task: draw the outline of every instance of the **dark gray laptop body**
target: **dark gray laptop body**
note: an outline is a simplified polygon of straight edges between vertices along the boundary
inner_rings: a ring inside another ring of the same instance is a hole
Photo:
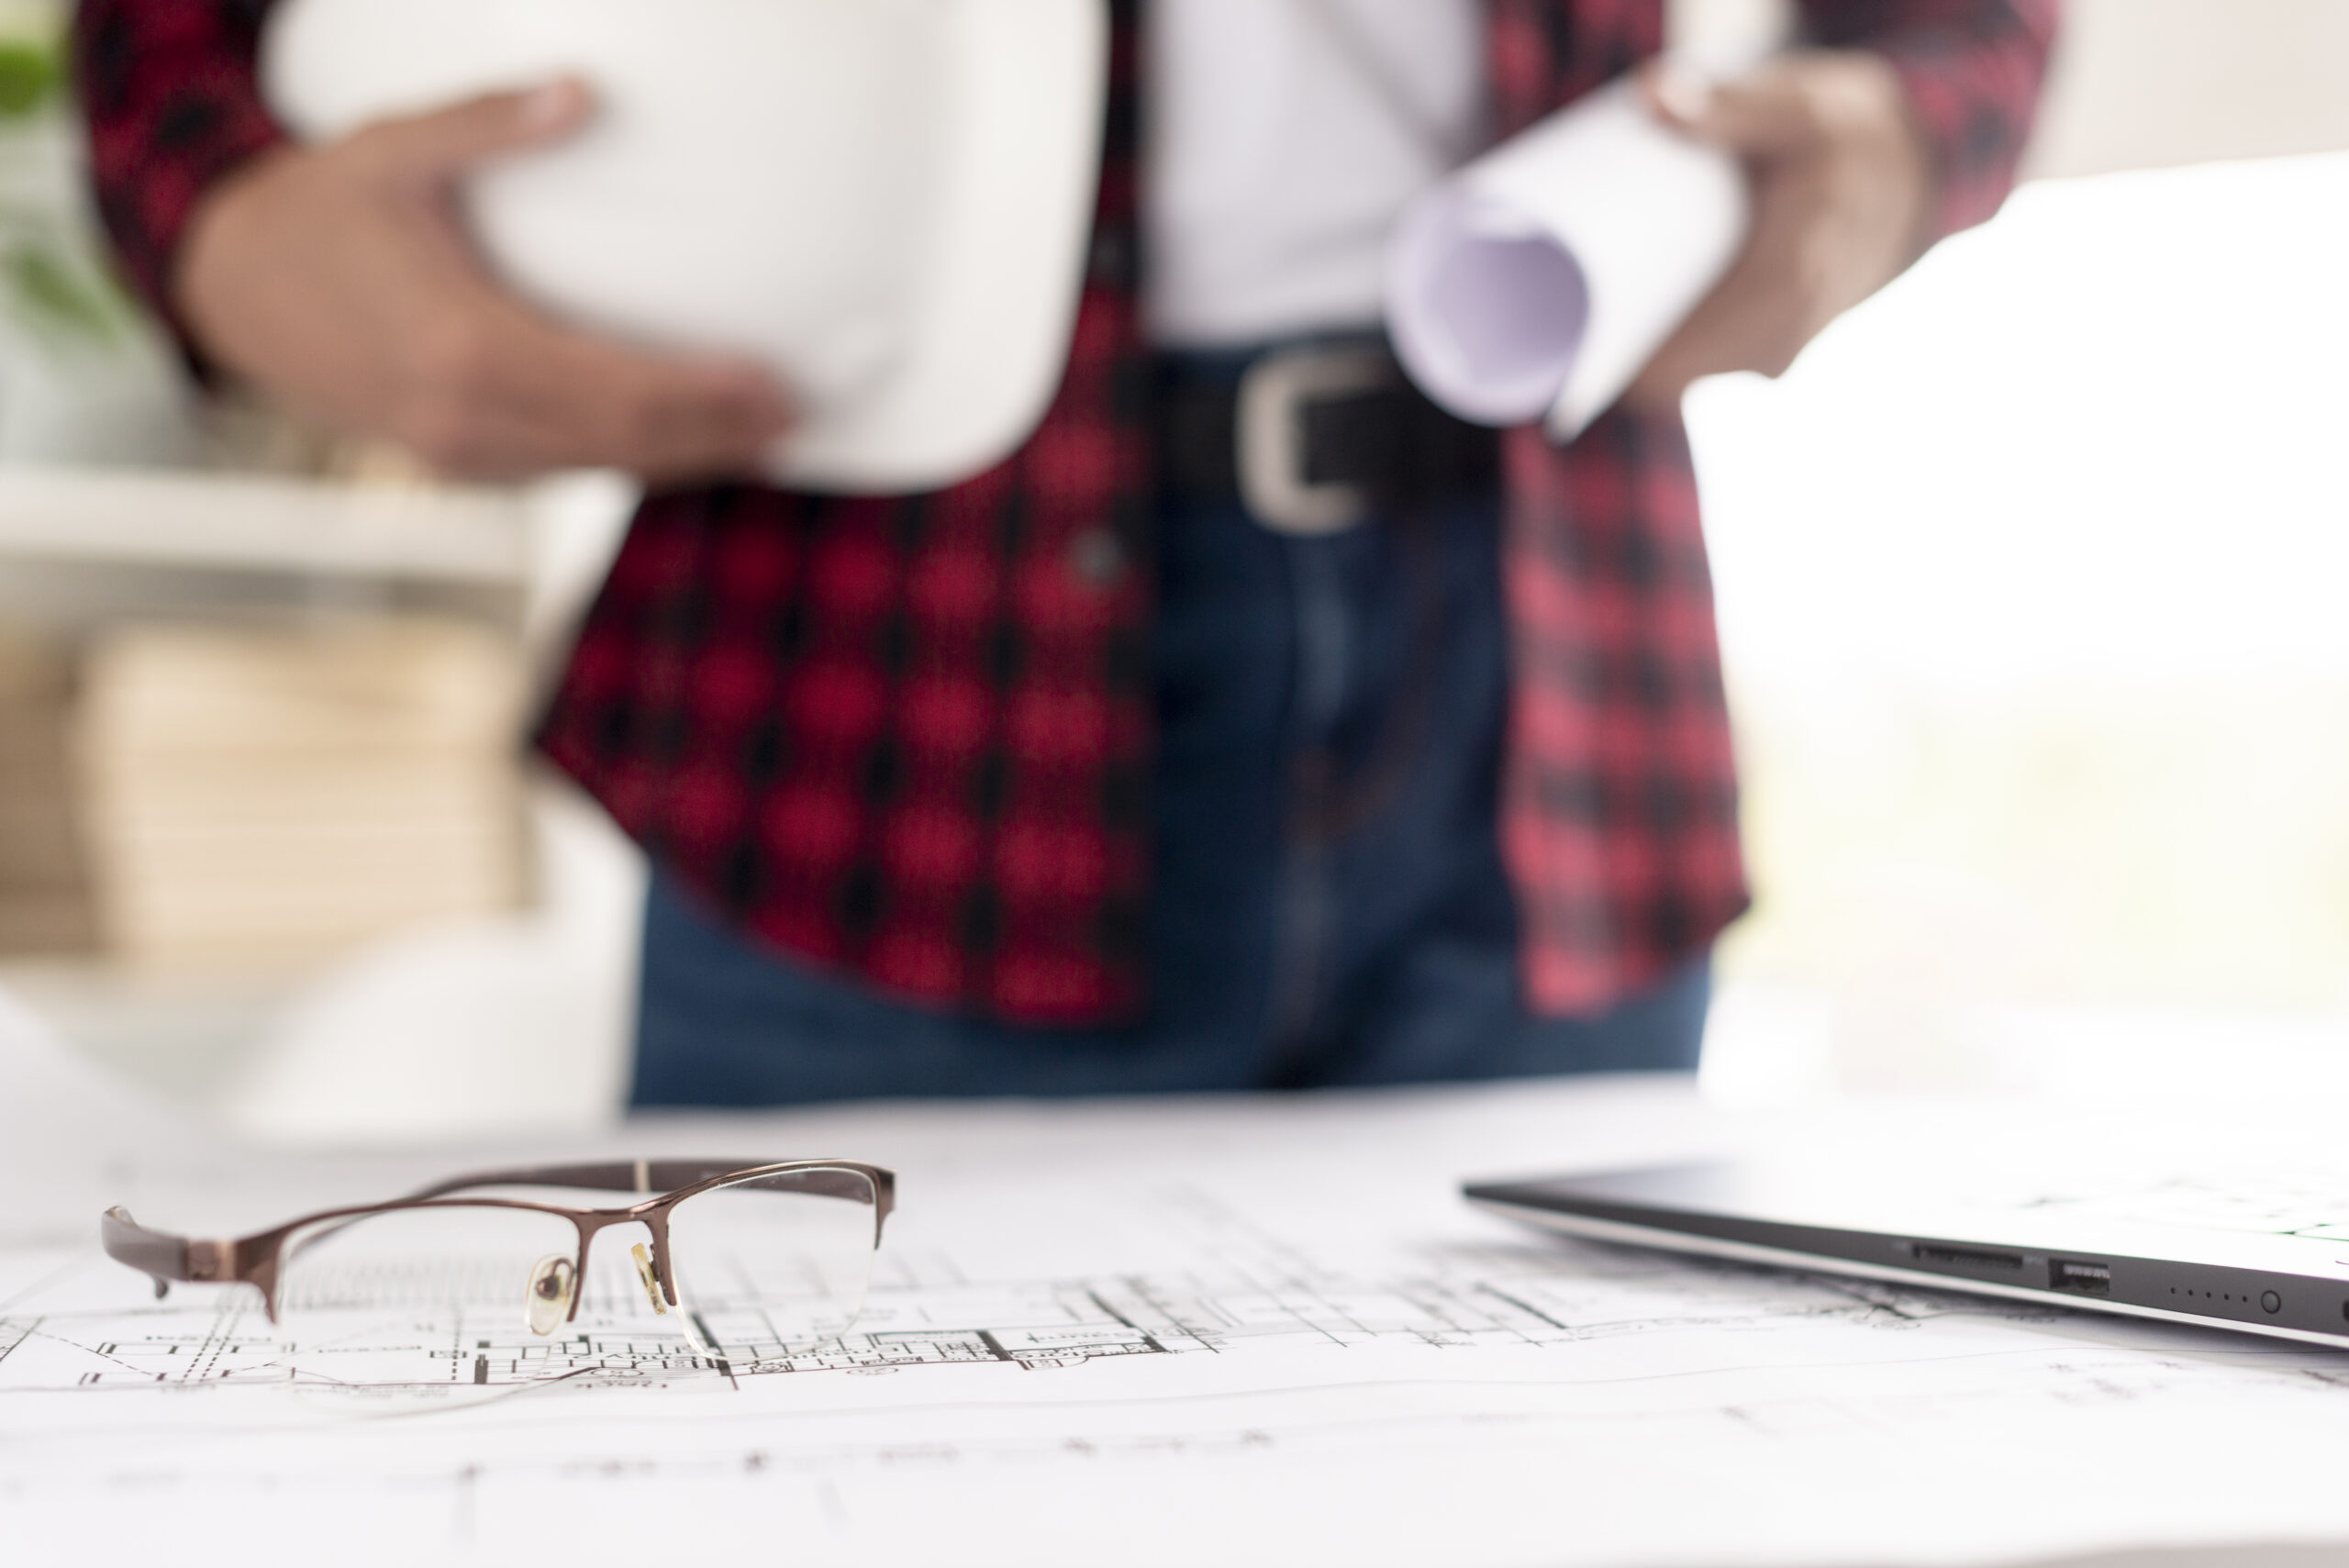
[[[2020,1298],[2349,1347],[2349,1225],[2323,1219],[2323,1205],[2210,1201],[2201,1188],[1972,1202],[1893,1190],[1865,1177],[1834,1183],[1813,1167],[1788,1169],[1749,1160],[1467,1185],[1464,1194],[1479,1207],[1541,1228],[1590,1239]],[[2332,1212],[2349,1221],[2349,1202]]]

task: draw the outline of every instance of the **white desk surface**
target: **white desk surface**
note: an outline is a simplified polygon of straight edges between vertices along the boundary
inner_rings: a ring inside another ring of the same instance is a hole
[[[899,1169],[903,1201],[859,1335],[821,1366],[736,1379],[665,1362],[645,1323],[596,1329],[605,1373],[473,1410],[351,1418],[296,1400],[271,1371],[253,1302],[185,1286],[162,1307],[90,1244],[100,1207],[124,1201],[150,1224],[220,1235],[542,1147],[295,1160],[235,1151],[122,1098],[0,1004],[0,1534],[9,1563],[712,1562],[1473,1565],[1992,1563],[2097,1556],[2097,1568],[2312,1568],[2349,1553],[2297,1543],[2349,1540],[2349,1355],[2254,1339],[1543,1241],[1463,1207],[1459,1177],[1686,1155],[1753,1135],[1708,1113],[1683,1086],[1628,1080],[1306,1099],[877,1107],[644,1122],[599,1141],[611,1152],[858,1156]]]
[[[489,488],[362,488],[284,477],[172,471],[22,468],[0,469],[0,555],[150,565],[343,574],[520,586],[531,569],[529,514],[523,491]]]

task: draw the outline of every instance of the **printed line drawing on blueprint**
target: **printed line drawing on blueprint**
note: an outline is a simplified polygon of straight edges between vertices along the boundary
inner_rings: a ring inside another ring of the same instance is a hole
[[[699,1361],[623,1275],[592,1278],[582,1329],[548,1347],[582,1375],[474,1407],[316,1409],[288,1396],[264,1318],[251,1294],[179,1289],[165,1302],[81,1240],[104,1201],[193,1234],[238,1234],[310,1206],[399,1191],[445,1173],[444,1158],[93,1177],[54,1203],[56,1224],[0,1250],[0,1537],[28,1560],[85,1561],[94,1519],[120,1560],[208,1563],[493,1562],[555,1550],[586,1562],[739,1555],[747,1540],[858,1563],[1182,1564],[1623,1568],[1623,1564],[1914,1562],[1919,1519],[1933,1522],[1932,1562],[2006,1562],[2141,1541],[2349,1538],[2337,1457],[2349,1443],[2349,1359],[2311,1347],[1542,1239],[1465,1208],[1462,1173],[1537,1166],[1553,1150],[1622,1164],[1682,1155],[1678,1100],[1603,1085],[1330,1105],[840,1111],[784,1122],[629,1129],[629,1145],[852,1150],[897,1167],[906,1191],[854,1331],[826,1353],[732,1376]],[[453,1324],[401,1374],[456,1381],[529,1347],[512,1303],[484,1333]],[[187,1520],[240,1518],[273,1525],[191,1543]],[[2081,1485],[2081,1455],[2097,1455],[2100,1486]]]
[[[534,1340],[509,1303],[470,1308],[462,1322],[439,1317],[378,1368],[386,1386],[426,1388],[474,1383],[543,1382],[551,1370],[590,1386],[655,1387],[692,1382],[981,1364],[1061,1371],[1108,1358],[1211,1356],[1245,1362],[1351,1350],[1443,1352],[1565,1347],[1645,1335],[1723,1334],[1743,1339],[1797,1328],[1905,1331],[1943,1318],[2027,1324],[2061,1317],[2055,1309],[1675,1259],[1579,1243],[1450,1244],[1342,1264],[1324,1262],[1197,1190],[1174,1189],[1151,1205],[1160,1237],[1185,1241],[1180,1266],[1055,1281],[975,1278],[951,1252],[933,1247],[888,1254],[853,1332],[820,1351],[740,1372],[703,1359],[618,1264],[598,1266],[576,1324]],[[271,1385],[291,1378],[258,1296],[249,1290],[187,1287],[160,1305],[75,1307],[76,1285],[121,1288],[112,1265],[98,1262],[0,1314],[0,1395]]]
[[[217,1302],[83,1313],[13,1311],[0,1339],[0,1429],[46,1433],[0,1473],[0,1526],[58,1540],[106,1504],[285,1509],[358,1554],[508,1562],[562,1520],[564,1541],[712,1551],[751,1531],[851,1548],[876,1562],[1009,1561],[974,1547],[1016,1542],[1025,1562],[1094,1561],[1103,1534],[1152,1518],[1128,1560],[1275,1562],[1306,1520],[1332,1562],[1605,1562],[1670,1541],[1683,1562],[1727,1562],[1747,1522],[1831,1475],[1847,1503],[1772,1527],[1809,1547],[1830,1524],[1868,1548],[1898,1539],[1956,1472],[2032,1488],[2056,1518],[2096,1517],[2065,1476],[2068,1454],[2143,1450],[2132,1518],[2192,1502],[2217,1530],[2307,1481],[2288,1465],[2211,1490],[2182,1485],[2166,1424],[2243,1423],[2301,1433],[2311,1463],[2349,1433],[2349,1366],[2301,1348],[1575,1243],[1448,1240],[1331,1261],[1195,1192],[1166,1192],[1148,1217],[1165,1266],[1082,1279],[988,1280],[932,1244],[895,1252],[858,1331],[836,1351],[769,1373],[725,1377],[632,1318],[596,1326],[580,1352],[598,1372],[466,1414],[334,1425],[327,1440],[235,1368],[267,1365],[254,1308]],[[1577,1557],[1536,1554],[1544,1508],[1563,1475],[1575,1478]],[[2036,1516],[1967,1519],[1964,1537],[1987,1557]],[[1169,1486],[1223,1501],[1169,1519]],[[125,1323],[143,1323],[150,1361],[124,1356]],[[1690,1473],[1705,1476],[1706,1507],[1687,1507]],[[147,1367],[144,1383],[106,1372],[124,1360]]]

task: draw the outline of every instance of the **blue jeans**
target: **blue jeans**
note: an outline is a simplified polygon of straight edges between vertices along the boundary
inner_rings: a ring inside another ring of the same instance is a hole
[[[1520,1004],[1514,904],[1497,846],[1497,770],[1507,716],[1507,661],[1498,562],[1498,497],[1473,493],[1320,539],[1285,538],[1262,528],[1238,505],[1169,498],[1160,508],[1152,1003],[1145,1018],[1115,1028],[1045,1029],[928,1011],[797,962],[732,933],[658,877],[648,898],[634,1095],[639,1106],[751,1106],[897,1095],[1057,1095],[1385,1084],[1626,1070],[1693,1070],[1710,995],[1709,966],[1702,961],[1598,1018],[1540,1018]],[[1194,373],[1232,373],[1210,360]]]

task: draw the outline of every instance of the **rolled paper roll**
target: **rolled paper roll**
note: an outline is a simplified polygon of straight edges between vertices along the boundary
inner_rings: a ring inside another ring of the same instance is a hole
[[[1462,418],[1496,427],[1544,421],[1554,438],[1570,440],[1613,403],[1728,268],[1742,243],[1750,217],[1746,178],[1734,158],[1664,126],[1646,108],[1633,82],[1623,78],[1548,118],[1442,183],[1407,211],[1391,245],[1387,305],[1389,330],[1404,369],[1432,400]]]
[[[803,419],[770,457],[774,477],[809,488],[880,493],[924,490],[968,477],[1009,455],[1041,419],[1063,373],[1093,218],[1108,39],[1106,0],[284,0],[264,35],[263,81],[272,106],[303,138],[335,138],[378,117],[434,108],[484,92],[579,75],[597,93],[600,113],[572,142],[494,163],[467,183],[466,206],[476,239],[503,279],[545,309],[584,327],[650,345],[747,353],[766,362],[791,391]]]

